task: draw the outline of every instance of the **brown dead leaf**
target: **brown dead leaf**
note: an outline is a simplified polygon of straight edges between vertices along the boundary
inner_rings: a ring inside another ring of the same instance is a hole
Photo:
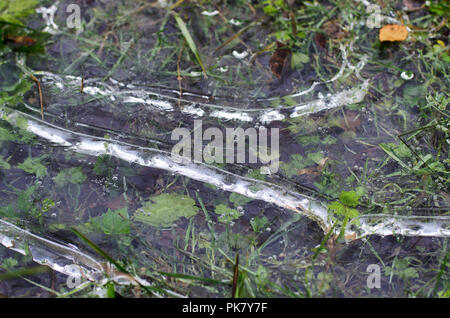
[[[381,28],[379,34],[379,38],[380,42],[391,41],[391,42],[398,41],[403,41],[407,38],[408,34],[407,28],[403,25],[391,24],[387,25],[386,25]]]
[[[24,36],[7,36],[9,35],[5,36],[5,40],[8,41],[12,42],[15,44],[23,46],[30,46],[35,44],[36,42],[35,40],[30,37]]]
[[[288,58],[291,53],[290,49],[286,45],[281,42],[277,41],[276,44],[277,44],[277,48],[271,57],[269,64],[271,70],[273,74],[280,78],[283,72],[283,70],[286,66],[287,63],[285,62],[290,60]]]
[[[341,28],[341,26],[335,21],[337,20],[332,20],[325,22],[323,25],[323,29],[329,37],[333,38],[334,39],[340,39],[346,36],[348,32]]]
[[[328,159],[328,157],[324,157],[319,161],[318,165],[314,167],[310,167],[302,169],[298,172],[298,175],[310,174],[314,175],[318,175],[321,173],[323,168],[325,164]]]
[[[307,174],[310,175],[319,175],[319,171],[318,171],[317,167],[309,167],[307,168],[301,169],[298,173],[298,175],[303,175]]]
[[[326,50],[327,44],[327,37],[321,33],[315,33],[314,36],[314,40],[318,48],[325,50]]]

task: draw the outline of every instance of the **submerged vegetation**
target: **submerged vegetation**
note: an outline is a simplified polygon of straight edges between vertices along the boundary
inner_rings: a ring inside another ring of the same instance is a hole
[[[34,263],[30,254],[21,255],[0,245],[0,294],[8,296],[63,297],[125,296],[134,297],[213,297],[420,297],[449,297],[448,262],[448,238],[392,235],[349,240],[344,233],[359,227],[361,218],[379,215],[409,217],[449,217],[449,45],[448,6],[445,1],[376,0],[379,27],[370,27],[374,12],[367,9],[365,1],[292,1],[288,0],[234,1],[80,1],[81,29],[68,28],[66,8],[72,1],[59,1],[54,20],[36,12],[36,8],[52,8],[53,0],[5,0],[0,6],[0,217],[45,237],[72,243],[132,278],[125,284],[115,281],[112,274],[107,280],[69,288],[62,273],[50,276]],[[108,148],[109,139],[167,151],[173,145],[169,134],[177,127],[192,128],[194,115],[203,116],[204,126],[248,128],[256,123],[202,115],[200,104],[212,104],[220,111],[265,108],[276,111],[306,104],[320,107],[319,102],[364,83],[369,83],[362,102],[348,103],[303,116],[283,116],[264,125],[280,129],[280,171],[275,175],[262,175],[258,165],[216,163],[217,167],[253,180],[280,183],[284,192],[295,191],[325,202],[331,227],[325,234],[315,221],[289,210],[177,174],[104,155],[91,156],[36,136],[29,130],[28,120],[43,118],[48,123],[85,136],[96,133]],[[399,24],[409,31],[405,41],[379,41],[379,29],[386,24]],[[381,267],[381,288],[368,288],[368,268],[372,263]],[[14,126],[7,115],[15,111]]]

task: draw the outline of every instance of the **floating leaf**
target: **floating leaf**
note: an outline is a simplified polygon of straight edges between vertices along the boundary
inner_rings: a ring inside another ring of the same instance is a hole
[[[104,233],[109,235],[128,234],[130,231],[130,224],[128,212],[126,207],[121,209],[111,211],[113,210],[108,209],[108,211],[104,214],[102,216],[91,218],[90,221],[93,226]]]
[[[254,199],[238,194],[233,192],[230,196],[229,199],[234,205],[236,207],[245,205]]]
[[[281,168],[284,172],[289,178],[300,173],[300,172],[304,172],[303,168],[317,164],[325,164],[322,161],[324,155],[320,152],[313,153],[308,153],[307,158],[305,158],[299,154],[292,154],[290,162],[286,163],[280,163]]]
[[[85,181],[87,177],[83,174],[82,169],[81,167],[77,167],[73,168],[67,169],[60,171],[56,177],[55,175],[54,181],[58,187],[62,187],[69,183],[76,184],[81,184]]]
[[[157,227],[171,227],[175,221],[182,217],[189,218],[198,213],[198,209],[195,205],[195,201],[188,196],[172,193],[173,194],[164,193],[150,198],[150,201],[144,203],[143,207],[136,211],[134,216],[137,221]]]

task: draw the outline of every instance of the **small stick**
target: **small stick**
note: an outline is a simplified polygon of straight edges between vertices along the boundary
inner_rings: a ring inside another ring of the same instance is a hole
[[[81,78],[81,79],[80,93],[83,93],[84,85],[84,78]]]
[[[44,116],[43,101],[43,97],[41,85],[40,81],[32,74],[30,74],[31,79],[37,84],[38,88],[39,96],[40,100],[41,116],[42,120],[44,120]]]
[[[182,79],[181,75],[180,66],[181,59],[185,44],[185,42],[184,40],[181,48],[179,52],[177,63],[177,78],[179,85],[179,94],[178,107],[181,111],[181,98],[183,93],[182,90]]]

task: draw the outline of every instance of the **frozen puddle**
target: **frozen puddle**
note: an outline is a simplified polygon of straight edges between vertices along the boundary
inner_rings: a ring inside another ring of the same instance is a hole
[[[232,192],[269,203],[305,216],[315,221],[326,234],[330,231],[335,221],[327,211],[326,203],[301,193],[295,192],[277,184],[249,178],[203,163],[194,163],[184,158],[173,159],[171,152],[102,137],[103,134],[85,134],[43,121],[28,114],[0,105],[0,114],[2,119],[15,126],[19,126],[52,144],[64,147],[72,151],[96,157],[104,155],[108,155],[127,162],[164,170],[212,185],[225,191]],[[336,93],[320,94],[308,101],[285,107],[238,108],[210,102],[209,97],[187,93],[180,94],[177,90],[166,90],[162,92],[145,87],[121,83],[113,79],[103,82],[96,79],[89,79],[84,82],[84,94],[127,105],[145,105],[150,110],[168,114],[178,112],[197,118],[219,118],[225,120],[241,121],[253,125],[266,125],[273,121],[297,117],[360,102],[365,98],[370,80],[361,78],[359,74],[365,63],[364,58],[354,67],[347,62],[346,53],[342,48],[343,63],[337,74],[327,81],[315,82],[308,89],[288,96],[294,99],[314,92],[319,85],[332,82],[345,75],[345,71],[354,72],[361,81],[356,85]],[[0,220],[0,241],[2,245],[23,254],[27,251],[26,244],[34,260],[68,276],[82,276],[96,282],[105,282],[106,275],[120,283],[129,284],[139,282],[143,285],[149,284],[138,278],[131,278],[112,271],[105,262],[101,262],[71,246],[62,244],[43,238],[4,220]],[[408,236],[450,237],[450,216],[402,216],[377,214],[379,215],[360,215],[358,224],[349,225],[345,232],[345,238],[350,241],[374,234],[383,236],[396,234]],[[72,76],[63,76],[42,71],[33,73],[40,76],[43,84],[51,87],[61,93],[75,91],[80,88],[81,78]],[[274,100],[268,98],[259,100],[262,106]],[[340,233],[341,229],[335,228],[335,234]],[[74,123],[80,127],[84,123]]]

